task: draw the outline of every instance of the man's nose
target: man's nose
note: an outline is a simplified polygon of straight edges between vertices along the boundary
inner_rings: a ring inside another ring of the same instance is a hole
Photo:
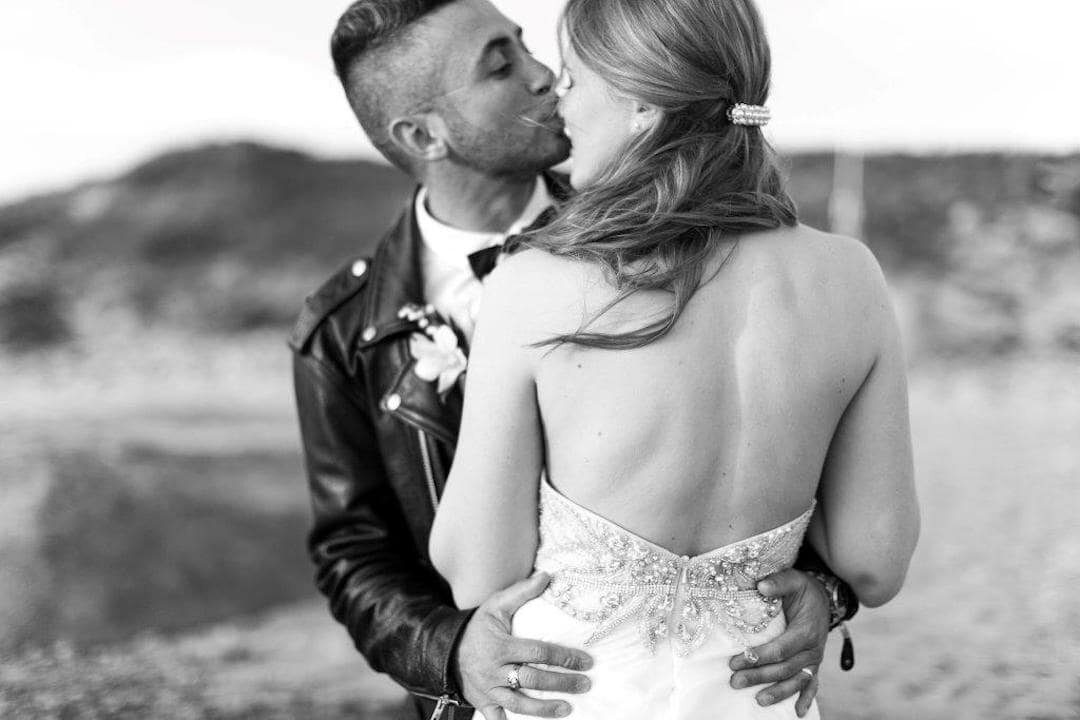
[[[530,65],[529,70],[529,88],[533,95],[544,96],[551,92],[554,86],[555,78],[553,71],[544,64],[531,57],[527,58]]]

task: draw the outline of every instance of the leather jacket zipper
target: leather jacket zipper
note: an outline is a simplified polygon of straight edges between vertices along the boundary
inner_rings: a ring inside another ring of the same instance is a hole
[[[436,485],[434,477],[433,466],[425,432],[418,429],[417,433],[426,482],[432,504],[433,510],[437,510],[438,504],[438,499]]]
[[[452,720],[454,716],[454,708],[460,704],[448,695],[444,695],[437,697],[421,693],[414,693],[416,696],[436,701],[436,705],[432,714],[428,720],[440,720],[449,709],[449,719]]]
[[[444,697],[439,698],[433,713],[430,720],[439,720],[443,714],[447,705],[447,699],[444,695]]]
[[[426,434],[423,430],[417,429],[416,432],[419,443],[426,482],[432,504],[433,510],[438,510],[438,498],[431,457]],[[446,694],[437,698],[417,693],[420,696],[436,700],[436,706],[429,720],[440,720],[449,709],[448,719],[452,720],[455,716],[455,708],[459,703]]]

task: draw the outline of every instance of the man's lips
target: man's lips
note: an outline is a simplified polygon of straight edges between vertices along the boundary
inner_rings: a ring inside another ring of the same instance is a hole
[[[565,124],[561,117],[556,116],[548,121],[547,126],[560,134],[565,134]]]
[[[563,119],[559,114],[557,110],[557,106],[554,106],[545,112],[539,113],[538,122],[547,128],[560,133],[564,132],[565,124]]]

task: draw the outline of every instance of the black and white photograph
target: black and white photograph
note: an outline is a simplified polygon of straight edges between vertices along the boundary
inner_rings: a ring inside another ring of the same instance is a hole
[[[0,719],[7,720],[1080,720],[1080,95],[1075,90],[1080,5],[1054,0],[1019,3],[913,0],[322,0],[293,5],[241,0],[182,4],[41,0],[0,7]]]

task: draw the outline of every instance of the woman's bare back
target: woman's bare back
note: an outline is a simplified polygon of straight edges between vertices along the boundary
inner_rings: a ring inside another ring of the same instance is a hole
[[[668,336],[637,350],[599,350],[570,345],[539,349],[534,344],[578,329],[615,293],[597,267],[530,249],[507,259],[490,275],[469,361],[469,376],[458,448],[429,542],[434,565],[450,579],[456,601],[464,607],[531,573],[539,544],[539,479],[542,473],[571,501],[674,553],[695,556],[789,522],[820,500],[806,538],[832,570],[854,587],[864,605],[877,606],[894,596],[902,584],[918,534],[918,511],[913,475],[904,358],[884,279],[872,254],[859,242],[798,227],[744,236],[729,263],[699,289]],[[613,331],[634,329],[667,310],[670,297],[637,294],[591,329]]]
[[[782,524],[806,510],[814,496],[833,434],[845,408],[873,365],[878,349],[866,306],[871,301],[877,263],[859,242],[800,227],[745,236],[725,266],[714,276],[718,258],[671,333],[661,340],[637,350],[598,350],[566,345],[539,357],[534,371],[550,481],[566,496],[635,533],[678,554],[695,555]],[[535,309],[535,317],[520,319],[539,340],[574,330],[615,295],[599,268],[532,251],[514,259],[523,294],[521,306]],[[634,329],[669,308],[669,296],[638,294],[621,304],[593,328],[608,331]]]

